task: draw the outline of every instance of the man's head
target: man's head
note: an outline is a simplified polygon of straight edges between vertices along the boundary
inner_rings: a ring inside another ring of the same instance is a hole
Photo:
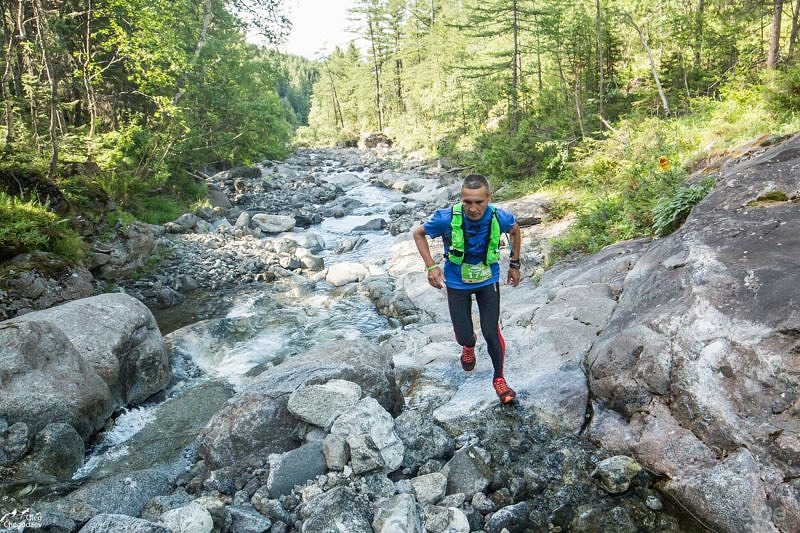
[[[463,206],[463,210],[469,219],[474,220],[480,220],[488,207],[491,196],[490,186],[487,180],[484,176],[476,174],[472,174],[465,177],[462,183],[461,196]]]

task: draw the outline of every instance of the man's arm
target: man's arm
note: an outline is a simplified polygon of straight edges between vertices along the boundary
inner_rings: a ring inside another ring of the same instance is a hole
[[[511,247],[512,253],[510,259],[511,265],[508,270],[507,283],[514,287],[518,286],[520,279],[520,275],[519,264],[520,258],[522,237],[519,225],[515,222],[511,229],[508,233],[511,241]],[[516,268],[514,265],[516,262]]]
[[[427,278],[430,285],[436,288],[442,288],[445,286],[443,272],[438,266],[429,270],[428,269],[436,265],[431,253],[427,239],[427,235],[423,227],[419,226],[412,233],[418,251],[424,262],[427,272]]]

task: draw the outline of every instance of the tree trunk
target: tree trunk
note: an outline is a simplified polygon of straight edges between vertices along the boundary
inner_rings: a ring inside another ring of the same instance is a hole
[[[583,121],[583,116],[581,102],[580,77],[576,72],[575,81],[574,96],[576,108],[577,116],[581,135],[581,139],[585,137],[585,131]]]
[[[195,50],[184,77],[184,81],[181,86],[177,91],[171,103],[176,104],[183,95],[185,93],[188,75],[192,68],[197,64],[200,55],[206,43],[207,37],[207,33],[212,17],[212,0],[206,0],[204,7],[204,15],[200,35]]]
[[[701,66],[701,57],[703,40],[704,24],[704,18],[705,0],[698,0],[695,16],[695,43],[693,52],[694,54],[694,68],[699,70]]]
[[[555,47],[556,61],[561,82],[561,86],[564,97],[565,116],[569,116],[570,110],[570,96],[571,90],[566,80],[563,69],[560,51],[561,47],[561,43],[557,42]],[[570,127],[575,137],[574,124],[570,122]]]
[[[48,170],[48,177],[52,180],[55,176],[59,151],[59,128],[60,120],[58,114],[58,102],[57,81],[50,56],[51,51],[48,37],[49,35],[49,29],[41,4],[41,0],[37,0],[33,3],[34,15],[34,19],[36,27],[38,40],[41,48],[44,70],[48,80],[50,91],[49,104],[50,102],[49,130],[51,149],[51,157]]]
[[[12,66],[14,60],[16,35],[13,27],[9,30],[6,25],[6,7],[5,4],[0,12],[2,19],[3,31],[7,44],[5,56],[5,61],[4,70],[2,78],[2,94],[4,102],[5,121],[7,130],[5,142],[7,151],[11,145],[14,141],[14,110],[12,101],[12,97],[9,85],[13,74]],[[10,18],[13,22],[13,13]],[[8,6],[9,10],[12,6]]]
[[[536,35],[537,47],[536,51],[537,61],[537,71],[538,93],[541,98],[543,90],[542,64],[541,55],[541,48],[540,29],[538,25],[538,18],[534,14],[534,22],[536,26]]]
[[[772,69],[776,68],[779,55],[781,21],[783,5],[783,0],[773,0],[773,14],[770,35],[770,41],[767,59],[767,68]]]
[[[338,97],[334,80],[332,73],[326,62],[324,66],[329,78],[331,86],[333,100],[334,114],[334,119],[335,127],[338,132],[339,128],[344,129],[343,118],[340,104],[339,103]]]
[[[518,100],[518,75],[519,41],[519,32],[518,9],[517,0],[512,0],[513,20],[513,45],[512,68],[512,79],[511,102],[512,112],[510,128],[515,134],[518,130],[519,119]]]
[[[91,49],[91,28],[92,6],[91,0],[87,0],[86,25],[86,30],[84,44],[84,60],[82,63],[82,74],[86,93],[87,109],[89,116],[89,130],[87,136],[87,153],[90,160],[91,158],[91,142],[95,132],[96,112],[96,99],[91,81],[91,76],[89,68],[91,61],[92,54]]]
[[[597,68],[599,76],[598,113],[602,118],[604,115],[604,72],[603,49],[602,33],[601,14],[601,7],[600,0],[595,0],[596,14],[596,20],[595,25],[597,53],[598,61]]]
[[[376,38],[374,26],[371,14],[367,13],[367,17],[374,65],[374,73],[376,89],[376,106],[379,131],[383,132],[383,121],[381,105],[380,71],[378,59]]]
[[[789,40],[789,44],[788,55],[791,57],[795,46],[797,42],[798,34],[798,18],[800,15],[800,0],[797,0],[792,14],[792,27]]]
[[[405,106],[403,98],[402,77],[402,67],[401,46],[400,42],[401,38],[401,31],[399,15],[394,20],[395,26],[393,30],[395,38],[395,91],[398,102],[399,112],[405,112]]]
[[[628,20],[638,33],[641,42],[647,54],[652,73],[662,105],[663,105],[666,116],[671,116],[671,113],[667,99],[660,80],[651,49],[648,44],[648,39],[646,34],[642,28],[637,24],[629,13],[626,13]]]

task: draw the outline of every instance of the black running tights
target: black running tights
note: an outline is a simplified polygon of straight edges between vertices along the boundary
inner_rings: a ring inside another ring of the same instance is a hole
[[[474,346],[476,342],[472,319],[472,294],[476,297],[480,319],[480,325],[494,369],[494,377],[503,377],[504,365],[505,343],[500,331],[499,322],[500,297],[499,292],[499,282],[489,285],[474,289],[455,289],[447,288],[448,306],[457,342],[462,346]]]

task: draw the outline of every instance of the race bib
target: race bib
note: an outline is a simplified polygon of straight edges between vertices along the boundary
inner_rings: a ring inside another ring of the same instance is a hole
[[[484,282],[492,277],[492,271],[490,266],[482,263],[474,264],[462,263],[461,270],[462,282],[470,284]]]

